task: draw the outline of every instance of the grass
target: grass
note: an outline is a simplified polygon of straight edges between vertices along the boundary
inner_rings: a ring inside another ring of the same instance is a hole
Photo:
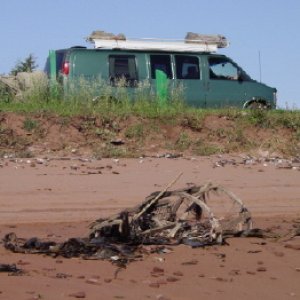
[[[54,116],[58,118],[57,122],[63,127],[69,126],[73,117],[80,117],[80,130],[85,133],[99,138],[103,145],[94,147],[95,156],[108,157],[117,157],[134,156],[132,149],[128,147],[117,147],[110,145],[109,141],[115,138],[120,132],[128,140],[136,143],[140,148],[150,135],[154,141],[161,133],[161,128],[166,126],[170,130],[176,126],[182,128],[181,133],[172,141],[164,141],[168,148],[180,152],[189,151],[197,155],[209,155],[217,153],[247,151],[260,146],[291,155],[300,155],[300,111],[276,110],[265,111],[261,110],[243,110],[234,108],[212,109],[198,109],[185,105],[181,90],[175,90],[163,106],[150,91],[149,85],[146,81],[129,93],[123,84],[114,89],[102,82],[96,84],[82,81],[80,91],[75,87],[69,87],[71,92],[64,98],[60,86],[52,86],[50,91],[47,84],[43,82],[37,84],[23,94],[21,98],[8,99],[6,94],[0,94],[0,109],[1,113],[10,112],[25,115],[23,129],[31,133],[39,133],[42,137],[43,130],[37,119]],[[224,127],[208,130],[208,118],[220,119],[228,125]],[[256,132],[263,132],[269,130],[275,135],[262,141],[255,138]],[[282,130],[289,135],[288,139],[284,142],[275,134]],[[14,146],[4,137],[5,133],[0,131],[0,145],[7,144]],[[102,97],[96,95],[100,88],[102,92]],[[98,125],[94,122],[100,120]]]
[[[29,132],[31,132],[37,128],[38,127],[38,123],[37,121],[27,117],[24,121],[23,124],[23,128]]]
[[[200,137],[195,143],[193,146],[193,154],[201,156],[207,156],[219,153],[223,153],[223,150],[219,147],[215,145],[211,144],[209,144],[202,139]]]
[[[108,144],[102,147],[97,147],[93,149],[93,155],[96,159],[107,158],[123,158],[127,157],[127,158],[131,157],[135,157],[134,153],[129,150],[125,147],[117,147],[113,145]]]
[[[145,134],[145,127],[142,123],[139,123],[131,125],[125,130],[125,137],[131,139],[140,140],[144,138]]]
[[[189,149],[189,148],[192,144],[192,141],[188,134],[184,132],[182,132],[175,143],[175,150],[182,151]]]
[[[47,85],[43,82],[37,83],[29,90],[23,93],[21,97],[7,101],[6,97],[0,94],[0,110],[21,113],[32,113],[47,112],[56,114],[60,116],[89,115],[100,115],[104,118],[110,119],[114,117],[125,118],[130,115],[134,115],[147,118],[170,117],[177,115],[179,111],[183,109],[184,105],[179,94],[177,97],[173,91],[172,99],[168,99],[167,105],[161,105],[149,91],[147,84],[143,83],[137,88],[128,93],[128,89],[121,85],[117,88],[113,88],[102,81],[98,82],[89,82],[80,78],[78,83],[68,87],[68,94],[64,97],[60,86],[53,86],[49,89]],[[101,89],[101,97],[97,95]],[[76,86],[81,86],[80,90]]]

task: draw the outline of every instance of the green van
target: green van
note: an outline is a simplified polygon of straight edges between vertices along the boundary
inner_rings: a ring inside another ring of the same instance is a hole
[[[216,48],[224,47],[224,37],[217,35],[217,42],[211,40],[211,36],[205,36],[208,40],[203,41],[202,34],[200,43],[193,34],[193,39],[184,42],[162,41],[132,41],[122,37],[90,37],[95,44],[95,48],[77,47],[51,51],[46,63],[45,70],[50,76],[60,82],[66,92],[72,82],[76,82],[80,78],[87,80],[104,80],[108,85],[115,87],[120,79],[125,80],[125,85],[130,93],[142,82],[147,81],[150,85],[150,90],[159,94],[161,87],[165,87],[166,93],[180,87],[187,104],[195,107],[208,108],[228,107],[255,108],[259,107],[276,108],[276,89],[254,80],[237,64],[227,56],[215,53]],[[101,89],[98,94],[101,95]]]

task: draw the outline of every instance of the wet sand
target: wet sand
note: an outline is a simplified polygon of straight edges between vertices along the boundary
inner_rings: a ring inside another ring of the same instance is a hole
[[[34,237],[58,241],[62,241],[72,237],[83,237],[88,235],[88,225],[97,218],[110,215],[126,207],[130,207],[140,202],[151,193],[162,189],[182,172],[184,173],[172,188],[181,188],[193,183],[198,185],[210,181],[222,185],[240,197],[251,212],[254,220],[254,226],[265,229],[290,230],[300,222],[300,171],[292,169],[279,169],[272,163],[226,165],[222,167],[213,167],[218,157],[118,159],[89,160],[83,159],[52,159],[48,161],[32,159],[15,160],[3,159],[0,163],[0,233],[1,237],[12,231],[25,238]],[[296,237],[291,241],[282,240],[278,241],[253,238],[232,238],[227,240],[228,245],[193,249],[183,245],[174,247],[168,254],[149,254],[142,260],[129,264],[126,269],[120,269],[106,261],[91,261],[75,258],[71,259],[46,257],[42,255],[15,254],[6,250],[0,244],[1,264],[15,264],[25,272],[20,276],[11,276],[7,273],[0,273],[0,299],[181,299],[255,299],[300,299],[300,238]],[[240,156],[230,157],[240,162]]]

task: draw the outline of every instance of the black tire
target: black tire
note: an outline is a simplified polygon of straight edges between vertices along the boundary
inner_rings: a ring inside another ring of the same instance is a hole
[[[246,108],[248,109],[257,110],[265,110],[270,109],[270,106],[265,102],[258,101],[254,101],[250,103],[249,103]]]

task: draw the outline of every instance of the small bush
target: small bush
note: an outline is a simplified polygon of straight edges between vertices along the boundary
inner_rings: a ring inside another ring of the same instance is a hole
[[[37,128],[38,126],[38,122],[35,120],[28,118],[26,118],[23,123],[23,127],[26,131],[31,132]]]
[[[126,137],[130,139],[138,139],[136,140],[142,139],[144,138],[145,130],[144,125],[142,124],[136,124],[129,126],[125,131],[125,137]]]
[[[175,144],[175,150],[183,151],[188,149],[192,143],[192,142],[188,134],[184,132],[182,132],[177,140]]]
[[[221,148],[218,147],[214,145],[206,143],[206,142],[201,139],[198,139],[194,144],[192,148],[193,153],[196,155],[203,156],[207,156],[215,154],[220,153],[222,152]]]

